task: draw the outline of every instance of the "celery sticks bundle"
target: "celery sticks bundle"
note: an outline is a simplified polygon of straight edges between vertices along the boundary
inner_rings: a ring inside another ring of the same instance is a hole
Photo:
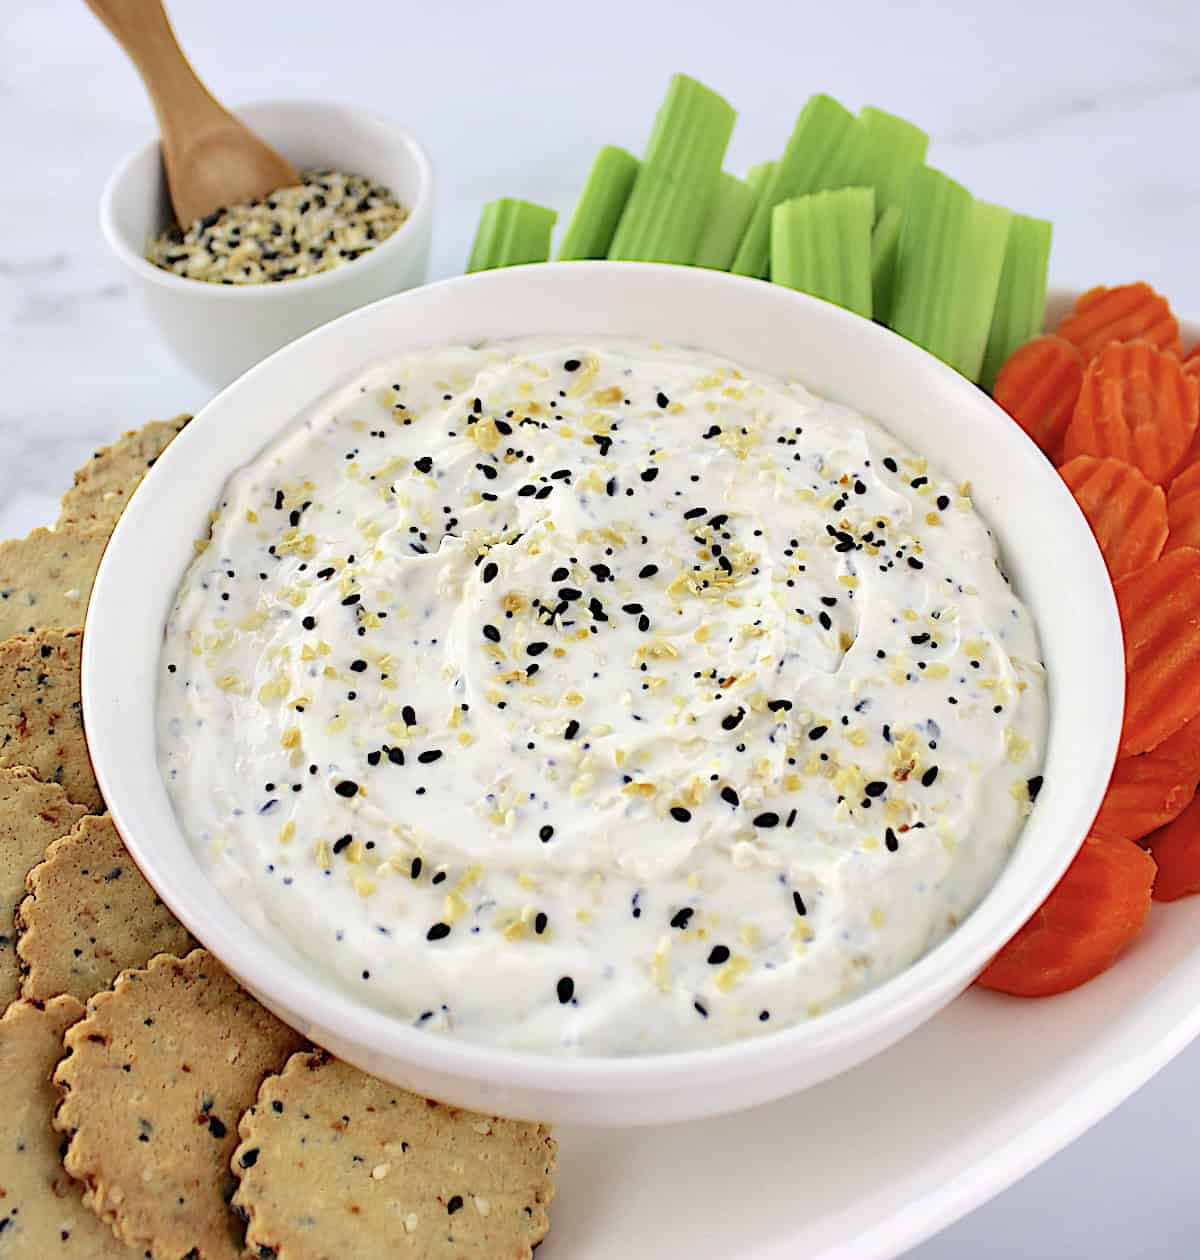
[[[803,107],[780,158],[754,165],[743,180],[722,168],[736,115],[720,94],[681,73],[672,78],[641,159],[611,144],[598,152],[558,249],[558,260],[605,259],[703,266],[786,285],[885,324],[989,389],[1007,355],[1041,329],[1051,234],[1050,224],[973,198],[966,189],[926,163],[928,135],[911,123],[868,105],[855,116],[828,95],[813,95]],[[468,266],[473,271],[549,260],[556,213],[529,202],[505,198],[485,205]]]

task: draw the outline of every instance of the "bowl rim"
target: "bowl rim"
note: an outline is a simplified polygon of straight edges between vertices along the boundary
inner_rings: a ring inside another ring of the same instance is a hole
[[[434,171],[428,152],[415,134],[394,119],[377,111],[322,98],[265,98],[230,106],[231,113],[256,127],[263,125],[249,116],[259,111],[305,109],[336,111],[378,124],[394,135],[394,148],[406,151],[418,169],[418,191],[404,222],[386,239],[357,258],[349,265],[275,284],[224,285],[190,279],[157,267],[133,246],[117,225],[116,200],[136,169],[161,146],[157,135],[128,152],[111,172],[102,190],[98,211],[100,230],[113,254],[144,281],[205,301],[278,302],[298,293],[310,293],[344,282],[348,273],[361,278],[366,269],[386,263],[391,255],[424,238],[426,222],[432,215],[434,192]]]
[[[101,741],[105,724],[103,693],[118,689],[104,674],[105,631],[99,620],[109,599],[108,586],[120,552],[136,554],[145,497],[139,487],[119,521],[98,572],[83,634],[82,694],[85,726],[97,732],[96,775],[112,816],[138,867],[184,924],[251,989],[298,1016],[334,1028],[343,1039],[369,1051],[401,1058],[426,1071],[545,1094],[557,1092],[584,1099],[616,1090],[639,1096],[678,1088],[682,1078],[695,1090],[763,1076],[854,1045],[877,1023],[909,1031],[943,1004],[921,1011],[922,994],[931,986],[953,998],[975,977],[1007,937],[981,930],[979,912],[1003,890],[1011,903],[1005,926],[1016,932],[1059,879],[1077,850],[1064,844],[1037,884],[1013,891],[1010,860],[974,911],[944,940],[891,979],[811,1021],[717,1046],[625,1056],[568,1056],[505,1048],[429,1033],[352,997],[340,984],[281,955],[247,926],[209,881],[202,893],[161,881],[152,846],[144,847],[124,821],[137,799],[127,783],[111,792],[115,777],[127,778],[117,740]],[[1004,441],[1026,448],[1030,474],[1059,505],[1060,524],[1095,580],[1097,619],[1088,626],[1088,639],[1102,670],[1103,721],[1090,728],[1091,787],[1051,783],[1047,790],[1077,793],[1069,821],[1073,833],[1086,836],[1115,759],[1124,701],[1123,645],[1113,588],[1087,522],[1039,448],[983,392],[952,369],[885,328],[809,296],[744,277],[659,264],[600,262],[553,263],[460,276],[394,295],[325,324],[256,365],[201,410],[193,425],[253,378],[302,361],[313,339],[345,335],[356,321],[380,319],[379,310],[418,301],[426,291],[504,286],[517,275],[627,271],[660,274],[665,283],[757,286],[766,294],[819,308],[822,317],[868,338],[885,337],[901,343],[901,354],[918,356],[941,388],[959,396],[965,411],[981,408],[1003,422]],[[186,457],[180,448],[168,448],[158,466],[172,467],[171,456]],[[323,377],[313,399],[325,394],[335,382]],[[172,821],[184,845],[191,848],[172,812]],[[1047,732],[1052,732],[1056,713],[1051,705]],[[906,1022],[898,1012],[918,1012]],[[156,764],[150,775],[161,786]]]

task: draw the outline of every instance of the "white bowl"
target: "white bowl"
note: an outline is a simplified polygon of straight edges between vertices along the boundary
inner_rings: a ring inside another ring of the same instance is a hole
[[[102,194],[100,208],[101,231],[146,311],[174,355],[196,376],[219,388],[279,348],[338,316],[422,283],[427,278],[432,226],[433,180],[431,164],[421,144],[399,124],[368,111],[324,101],[282,100],[251,103],[234,112],[300,169],[328,167],[367,176],[385,185],[409,211],[409,219],[387,240],[346,265],[314,276],[273,284],[221,285],[186,279],[152,265],[144,256],[148,242],[173,222],[157,138],[146,143],[119,163]]]
[[[1087,524],[1050,464],[1010,419],[964,378],[890,332],[830,305],[772,285],[697,269],[606,262],[553,264],[496,271],[435,284],[358,311],[282,350],[216,398],[174,442],[132,498],[102,559],[83,638],[83,703],[88,739],[100,787],[133,857],[171,910],[267,1005],[320,1044],[366,1070],[419,1092],[484,1111],[549,1121],[631,1125],[687,1120],[769,1101],[840,1073],[894,1043],[956,996],[1035,909],[1067,866],[1096,812],[1114,760],[1123,706],[1123,649],[1111,585]],[[555,1057],[497,1050],[421,1031],[357,1001],[257,935],[215,889],[184,839],[157,769],[154,715],[163,628],[177,585],[228,476],[305,407],[373,362],[407,349],[523,334],[624,335],[697,347],[794,378],[885,423],[899,439],[958,479],[971,479],[973,500],[997,536],[1009,575],[1035,617],[1049,679],[1050,715],[1044,786],[1009,864],[980,906],[949,938],[895,979],[816,1020],[749,1041],[711,1049],[620,1059]]]

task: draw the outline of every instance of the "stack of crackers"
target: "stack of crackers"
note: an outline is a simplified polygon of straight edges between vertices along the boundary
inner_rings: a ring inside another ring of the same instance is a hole
[[[0,1260],[147,1258],[157,1260],[218,1260],[246,1256],[284,1260],[371,1260],[378,1256],[525,1259],[546,1234],[557,1147],[545,1127],[469,1113],[399,1090],[315,1049],[258,1003],[187,932],[141,877],[105,810],[84,741],[80,696],[81,626],[100,556],[130,494],[188,418],[151,423],[98,452],[76,475],[55,528],[0,544],[0,1090]]]

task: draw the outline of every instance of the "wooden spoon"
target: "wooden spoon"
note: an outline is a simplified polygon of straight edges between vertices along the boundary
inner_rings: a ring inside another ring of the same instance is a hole
[[[292,165],[219,104],[202,84],[180,49],[160,0],[85,0],[128,54],[146,86],[158,119],[167,184],[176,219],[182,229],[221,208],[262,197],[278,189],[302,182]]]

